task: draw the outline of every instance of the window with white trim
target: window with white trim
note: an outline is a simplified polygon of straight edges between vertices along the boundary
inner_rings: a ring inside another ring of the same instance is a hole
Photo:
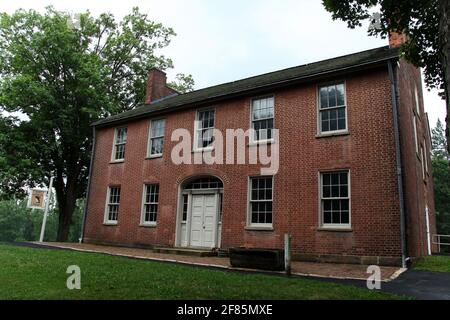
[[[423,180],[427,179],[426,178],[426,158],[424,148],[424,146],[421,146],[421,162],[422,168]]]
[[[125,150],[127,139],[127,129],[126,127],[124,128],[116,128],[115,131],[114,145],[113,152],[113,161],[121,161],[125,159]]]
[[[415,100],[416,108],[416,112],[419,117],[421,115],[420,110],[419,91],[418,93],[418,90],[417,85],[415,85],[414,90]]]
[[[426,141],[425,139],[423,143],[424,147],[424,157],[425,171],[428,175],[429,172],[428,163],[429,155],[427,146]]]
[[[142,224],[147,225],[149,224],[152,225],[156,224],[157,220],[158,207],[159,197],[159,184],[146,184],[144,188],[142,216]]]
[[[351,224],[350,219],[350,190],[349,171],[340,171],[336,172],[325,172],[320,174],[320,195],[321,197],[320,202],[321,222],[323,227],[340,228],[349,228]]]
[[[254,177],[250,179],[249,185],[250,190],[249,194],[250,198],[249,209],[249,218],[250,226],[259,227],[271,227],[273,220],[273,177]]]
[[[417,119],[415,113],[413,116],[413,131],[415,143],[416,151],[417,155],[419,155],[419,143],[418,139],[417,124]]]
[[[343,131],[347,131],[347,112],[345,90],[345,86],[342,82],[338,84],[328,85],[319,87],[319,129],[320,133],[329,133]]]
[[[254,133],[252,137],[252,142],[258,142],[269,141],[273,139],[274,119],[274,97],[265,97],[267,98],[256,99],[252,100],[252,129]]]
[[[195,150],[200,150],[209,149],[213,148],[214,139],[215,117],[215,110],[202,110],[197,112],[197,116],[195,128]]]
[[[155,157],[162,156],[163,154],[164,145],[165,123],[165,119],[159,119],[157,120],[152,120],[150,124],[149,145],[149,151],[148,156],[151,157]]]
[[[105,222],[108,223],[117,223],[118,219],[119,210],[120,202],[120,196],[121,188],[119,187],[110,187],[108,188],[107,197],[107,203],[105,215]]]

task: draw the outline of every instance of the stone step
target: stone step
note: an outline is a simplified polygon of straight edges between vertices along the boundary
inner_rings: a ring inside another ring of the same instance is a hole
[[[206,257],[210,257],[217,256],[217,252],[212,250],[193,249],[189,248],[170,248],[160,247],[156,247],[152,250],[156,253],[170,254],[179,255],[189,256]]]

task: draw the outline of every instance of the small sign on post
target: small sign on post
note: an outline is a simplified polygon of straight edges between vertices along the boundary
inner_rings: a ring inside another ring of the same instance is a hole
[[[51,176],[49,186],[47,190],[39,189],[30,189],[28,201],[28,208],[42,210],[44,210],[43,219],[39,241],[39,242],[43,242],[48,213],[52,194],[53,182],[54,178]]]
[[[47,190],[37,189],[31,189],[29,193],[28,205],[27,206],[32,209],[44,210],[45,208],[45,204],[46,200],[45,198]]]

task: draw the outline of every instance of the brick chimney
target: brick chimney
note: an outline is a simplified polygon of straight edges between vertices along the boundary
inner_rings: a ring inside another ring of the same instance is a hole
[[[402,45],[408,40],[407,35],[403,33],[391,32],[390,31],[389,38],[389,46],[392,48],[396,47],[400,47]]]
[[[166,73],[156,68],[149,70],[147,83],[145,100],[145,104],[150,104],[156,101],[175,94],[179,94],[174,90],[167,86],[167,78]]]

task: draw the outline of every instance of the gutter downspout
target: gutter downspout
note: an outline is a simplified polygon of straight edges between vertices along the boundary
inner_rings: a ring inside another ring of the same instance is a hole
[[[96,145],[96,128],[94,125],[93,130],[93,141],[91,155],[89,171],[86,197],[86,201],[84,211],[81,234],[79,240],[80,244],[84,242],[84,234],[88,209],[89,197],[90,192],[91,180],[93,165],[94,158]]]
[[[406,235],[406,222],[404,201],[403,178],[401,157],[400,136],[399,123],[398,104],[398,100],[396,75],[393,67],[391,61],[388,61],[387,65],[388,65],[389,76],[391,84],[392,95],[392,100],[394,132],[395,139],[396,157],[396,169],[398,189],[400,205],[400,222],[401,240],[402,262],[402,267],[407,269],[407,262],[408,258]]]

